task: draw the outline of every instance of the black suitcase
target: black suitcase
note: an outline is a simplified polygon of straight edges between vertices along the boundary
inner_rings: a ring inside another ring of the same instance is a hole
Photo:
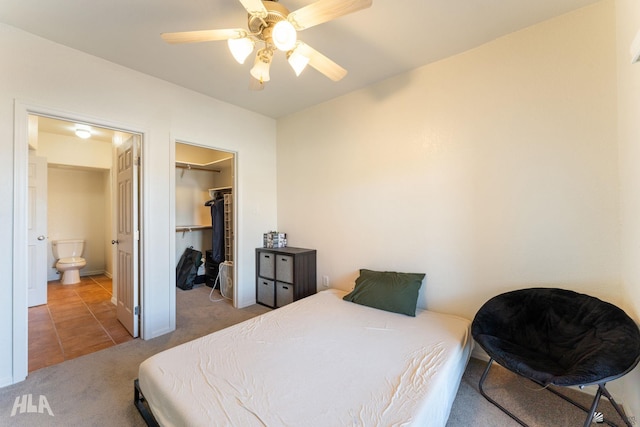
[[[186,248],[176,267],[176,286],[184,290],[189,290],[193,288],[194,282],[197,275],[198,269],[202,263],[202,254],[201,252],[190,247],[191,248]]]

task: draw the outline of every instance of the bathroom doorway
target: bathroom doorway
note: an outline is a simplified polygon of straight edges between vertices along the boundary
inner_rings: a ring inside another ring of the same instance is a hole
[[[90,124],[73,122],[60,118],[29,114],[29,157],[42,160],[46,164],[44,226],[41,219],[31,218],[34,207],[42,205],[43,198],[32,198],[32,178],[43,174],[29,172],[29,212],[28,229],[37,228],[35,241],[29,243],[29,294],[38,294],[40,298],[29,299],[28,337],[28,372],[133,339],[137,336],[138,254],[139,241],[138,212],[138,155],[134,149],[130,159],[134,179],[130,180],[127,192],[131,198],[124,200],[118,188],[118,148],[127,143],[139,151],[141,139],[139,135]],[[80,270],[80,282],[66,285],[62,284],[50,242],[70,239],[82,240],[84,247],[82,258],[87,264]],[[119,220],[123,216],[117,214],[124,203],[137,240],[128,243],[135,248],[135,268],[118,268],[120,248]],[[132,315],[123,320],[117,318],[120,305],[128,305]],[[135,323],[134,331],[123,326],[124,322]],[[131,288],[131,292],[123,288],[122,283]],[[39,251],[32,250],[37,244]]]

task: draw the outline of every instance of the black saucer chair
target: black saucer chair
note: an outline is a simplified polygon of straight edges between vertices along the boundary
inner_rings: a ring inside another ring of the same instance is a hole
[[[484,397],[520,424],[526,426],[524,422],[487,395],[483,389],[483,384],[494,361],[505,368],[542,386],[578,386],[597,385],[597,392],[590,408],[586,408],[553,388],[546,388],[589,414],[583,426],[590,426],[601,396],[606,396],[628,427],[632,427],[631,423],[605,387],[606,383],[621,377],[631,371],[640,362],[640,332],[634,321],[621,309],[597,298],[567,290],[548,288],[531,288],[504,293],[489,300],[478,311],[472,323],[472,334],[476,342],[488,353],[490,360],[479,382],[479,389]],[[605,419],[605,423],[616,426]]]

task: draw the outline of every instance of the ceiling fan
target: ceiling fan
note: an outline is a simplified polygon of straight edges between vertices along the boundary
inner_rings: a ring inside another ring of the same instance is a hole
[[[164,41],[172,44],[227,40],[230,50],[236,61],[242,64],[253,51],[257,42],[261,44],[256,54],[254,65],[250,72],[252,78],[250,89],[262,89],[265,82],[270,80],[269,69],[274,53],[279,50],[285,52],[288,61],[298,77],[307,64],[334,81],[339,81],[348,73],[345,69],[305,43],[297,39],[297,32],[372,6],[372,0],[320,0],[291,12],[276,0],[239,0],[248,13],[247,29],[236,28],[166,33],[160,34]]]

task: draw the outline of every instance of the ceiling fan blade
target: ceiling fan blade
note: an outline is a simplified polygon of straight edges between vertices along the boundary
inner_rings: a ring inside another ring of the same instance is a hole
[[[309,58],[309,62],[308,64],[333,81],[338,81],[345,77],[348,71],[330,59],[308,45],[301,42],[296,50],[301,54]]]
[[[289,13],[287,18],[294,26],[297,30],[302,30],[340,17],[372,6],[372,0],[320,0]]]
[[[224,40],[235,38],[241,38],[247,36],[247,31],[242,29],[219,29],[215,30],[206,30],[182,32],[162,33],[161,36],[164,41],[171,44],[188,43]]]
[[[264,5],[261,0],[239,0],[240,2],[250,15],[255,15],[259,16],[266,17],[268,13]]]

